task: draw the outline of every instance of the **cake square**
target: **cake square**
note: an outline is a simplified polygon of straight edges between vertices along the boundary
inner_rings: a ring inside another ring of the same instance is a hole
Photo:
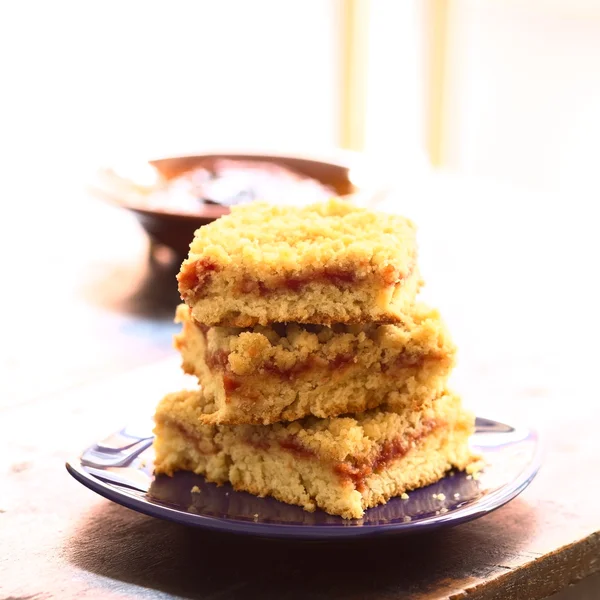
[[[461,407],[460,398],[447,391],[422,410],[398,413],[375,410],[353,416],[324,419],[310,418],[290,423],[279,423],[267,426],[251,425],[206,425],[200,418],[210,402],[201,391],[183,391],[166,396],[159,405],[155,417],[155,474],[171,474],[179,470],[193,471],[218,484],[228,482],[237,490],[243,490],[258,496],[272,496],[281,501],[313,511],[318,507],[329,513],[347,518],[361,518],[367,508],[387,502],[390,498],[437,481],[451,468],[467,469],[475,462],[467,444],[474,427],[474,417]]]
[[[354,205],[348,200],[332,199],[327,202],[301,207],[279,206],[258,202],[232,208],[231,213],[197,230],[187,259],[182,263],[178,278],[179,291],[184,302],[191,306],[194,320],[205,325],[244,327],[275,322],[291,322],[325,324],[339,323],[394,322],[400,320],[402,312],[413,303],[422,282],[416,266],[417,253],[415,227],[409,220],[400,216],[374,212]]]
[[[180,305],[176,312],[176,320],[184,325],[174,342],[182,357],[182,367],[185,372],[197,376],[206,394],[212,398],[213,413],[202,415],[203,422],[225,424],[268,424],[283,420],[290,421],[313,415],[321,418],[364,411],[381,405],[397,411],[417,408],[440,393],[455,362],[455,347],[438,312],[422,304],[417,304],[398,324],[377,324],[321,326],[292,323],[246,328],[209,327],[196,324],[187,305]]]

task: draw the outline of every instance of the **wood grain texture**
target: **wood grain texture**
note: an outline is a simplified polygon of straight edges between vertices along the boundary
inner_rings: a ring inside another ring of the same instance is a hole
[[[82,234],[55,217],[53,242],[48,244],[45,257],[53,267],[47,301],[54,318],[41,318],[37,295],[15,294],[3,308],[2,376],[0,386],[0,599],[149,598],[340,598],[382,600],[405,598],[538,599],[561,591],[561,600],[578,589],[569,586],[600,572],[600,512],[596,495],[600,448],[596,429],[600,408],[595,382],[599,326],[596,311],[600,294],[589,276],[600,245],[583,207],[548,202],[542,207],[525,203],[526,198],[501,194],[495,187],[474,188],[445,179],[422,189],[416,202],[390,203],[418,221],[427,293],[447,318],[460,348],[460,364],[454,384],[480,415],[534,423],[544,435],[546,451],[543,468],[529,488],[510,504],[481,519],[452,529],[408,538],[324,544],[258,540],[206,532],[152,519],[103,500],[68,477],[63,462],[94,440],[130,420],[149,414],[163,392],[186,385],[171,347],[173,298],[169,269],[147,264],[145,239],[128,216],[87,201],[73,209],[81,223],[93,220],[95,227]],[[23,289],[32,271],[16,268],[13,256],[1,258],[16,291]],[[19,265],[40,257],[22,244]]]

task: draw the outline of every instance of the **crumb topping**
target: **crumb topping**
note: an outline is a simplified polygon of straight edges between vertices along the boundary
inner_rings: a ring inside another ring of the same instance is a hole
[[[284,277],[285,286],[293,288],[303,282],[307,272],[314,272],[336,283],[344,284],[375,274],[388,286],[413,272],[416,256],[416,236],[414,224],[404,217],[376,212],[355,206],[349,200],[331,199],[330,201],[303,207],[280,206],[258,202],[232,208],[231,213],[197,230],[190,246],[189,258],[183,263],[179,277],[180,291],[184,294],[192,288],[207,283],[214,273],[232,266],[253,275],[246,285],[250,288],[275,277]]]
[[[223,426],[216,425],[210,426],[202,425],[199,416],[212,411],[211,399],[203,394],[201,390],[180,392],[168,395],[161,403],[155,417],[159,420],[174,420],[195,423],[199,431],[207,431],[206,427],[211,427],[215,437],[226,432],[241,436],[250,445],[256,448],[268,448],[272,443],[300,457],[307,458],[316,457],[336,464],[350,461],[349,468],[368,464],[374,470],[408,449],[407,445],[446,422],[460,421],[465,429],[472,427],[470,414],[462,412],[459,397],[450,392],[446,392],[422,410],[405,412],[401,414],[389,411],[371,410],[356,415],[327,418],[310,417],[287,423],[275,423],[268,426],[252,425]]]
[[[211,368],[227,370],[236,375],[242,376],[263,370],[293,375],[312,368],[326,367],[338,369],[357,361],[359,357],[373,365],[378,364],[381,371],[396,367],[401,368],[420,365],[424,359],[453,360],[455,348],[439,313],[425,305],[420,304],[404,316],[404,322],[395,325],[374,323],[359,325],[336,324],[331,326],[290,323],[246,328],[218,327],[202,327],[193,322],[187,305],[180,305],[176,312],[176,321],[183,323],[185,327],[198,327],[206,339],[206,363]],[[177,341],[185,342],[185,335],[179,335]]]

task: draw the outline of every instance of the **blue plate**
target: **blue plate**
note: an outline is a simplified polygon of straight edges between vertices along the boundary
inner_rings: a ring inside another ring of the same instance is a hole
[[[152,436],[127,427],[89,448],[77,459],[66,464],[69,473],[85,486],[114,502],[148,515],[181,523],[216,530],[266,537],[314,539],[332,539],[364,536],[399,535],[453,526],[478,518],[507,503],[525,489],[535,476],[540,466],[541,452],[538,434],[531,429],[514,427],[479,417],[471,442],[473,449],[482,454],[487,465],[477,479],[462,473],[451,473],[437,483],[410,493],[408,499],[395,498],[384,505],[367,510],[361,520],[347,520],[318,511],[309,513],[298,507],[288,505],[271,498],[259,498],[244,492],[236,492],[229,485],[217,486],[192,473],[181,472],[172,477],[163,476],[153,477]]]

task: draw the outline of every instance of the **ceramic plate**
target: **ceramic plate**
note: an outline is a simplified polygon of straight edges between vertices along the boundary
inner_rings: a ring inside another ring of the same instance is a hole
[[[541,454],[538,434],[531,429],[514,427],[479,417],[471,442],[474,450],[482,454],[487,465],[479,477],[474,478],[463,473],[450,473],[438,483],[410,492],[408,500],[396,498],[381,506],[369,509],[361,520],[347,520],[318,511],[309,513],[298,507],[287,505],[271,498],[258,498],[244,492],[236,492],[228,485],[218,486],[206,482],[198,475],[182,472],[173,477],[153,476],[152,436],[143,429],[126,428],[87,449],[80,457],[66,464],[69,473],[85,486],[114,502],[148,515],[193,526],[266,537],[316,539],[407,534],[456,525],[483,516],[515,498],[534,478],[540,466]]]

